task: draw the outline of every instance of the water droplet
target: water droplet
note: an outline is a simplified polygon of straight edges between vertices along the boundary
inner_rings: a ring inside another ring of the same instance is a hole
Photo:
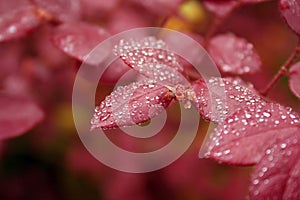
[[[259,180],[258,179],[254,179],[252,183],[255,185],[259,184]]]
[[[287,146],[287,144],[285,143],[283,143],[280,145],[281,149],[285,149]]]
[[[230,149],[228,149],[224,151],[225,156],[226,155],[230,153]]]
[[[248,120],[249,119],[251,118],[251,114],[247,113],[246,112],[245,116]]]
[[[263,167],[262,169],[262,173],[263,171],[264,173],[269,169],[267,167]]]
[[[297,117],[293,114],[290,114],[290,118],[295,119]]]
[[[235,120],[231,118],[229,119],[228,120],[228,121],[226,122],[231,123]]]
[[[263,115],[268,118],[271,116],[271,113],[267,112],[263,112]]]

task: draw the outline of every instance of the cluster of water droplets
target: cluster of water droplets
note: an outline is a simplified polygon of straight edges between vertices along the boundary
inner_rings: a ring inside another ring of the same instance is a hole
[[[119,44],[114,47],[114,51],[116,55],[120,56],[123,61],[131,67],[147,77],[160,82],[165,83],[173,84],[182,83],[186,82],[185,78],[179,73],[183,71],[183,67],[178,63],[176,56],[173,52],[169,51],[167,46],[165,42],[154,37],[147,37],[138,41],[133,39],[125,40],[120,40]]]
[[[278,133],[285,134],[284,128],[296,127],[300,127],[300,120],[298,115],[289,108],[284,107],[279,104],[272,103],[268,103],[262,100],[260,100],[249,106],[242,108],[232,115],[226,118],[226,120],[217,127],[215,131],[212,135],[207,151],[206,156],[221,157],[226,155],[226,159],[231,159],[229,153],[236,154],[240,153],[231,151],[237,151],[241,148],[244,148],[240,144],[241,140],[247,140],[249,136],[258,135],[255,137],[259,138],[260,134],[272,134],[272,136]],[[231,146],[231,149],[222,148],[226,146]],[[266,145],[274,140],[265,142],[265,146]],[[231,145],[227,144],[231,143]]]
[[[197,97],[195,102],[196,102],[199,111],[203,117],[214,122],[218,123],[222,123],[227,117],[231,115],[237,110],[243,107],[253,105],[261,100],[260,96],[254,92],[253,88],[248,88],[244,86],[237,84],[241,82],[236,80],[216,77],[214,77],[209,79],[206,83],[202,82],[197,82],[201,84],[197,88],[197,83],[193,84],[195,92]]]
[[[159,85],[156,81],[152,80],[146,80],[139,82],[135,82],[125,86],[120,86],[115,90],[100,103],[100,105],[95,108],[95,112],[91,121],[92,126],[91,129],[100,128],[104,129],[109,128],[114,128],[120,126],[126,126],[133,125],[137,123],[141,123],[146,121],[159,114],[170,102],[173,98],[166,98],[165,95],[168,91],[166,87]]]
[[[239,38],[232,34],[225,34],[227,35],[222,35],[215,37],[212,41],[213,46],[210,51],[211,54],[215,61],[222,71],[226,73],[243,74],[252,73],[258,70],[262,63],[252,44],[247,42],[244,38]]]
[[[250,192],[254,197],[257,196],[263,197],[264,196],[275,196],[279,199],[299,199],[299,181],[300,171],[299,169],[300,165],[299,133],[299,129],[298,131],[292,131],[288,137],[277,144],[275,144],[265,150],[264,156],[260,162],[257,166],[253,174],[252,179],[252,183],[250,187]],[[283,190],[281,189],[286,188]]]

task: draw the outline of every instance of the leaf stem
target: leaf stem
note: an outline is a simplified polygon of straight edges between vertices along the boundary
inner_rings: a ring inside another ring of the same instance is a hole
[[[296,47],[293,52],[287,60],[282,66],[275,76],[273,78],[266,87],[265,89],[260,92],[263,96],[266,96],[279,80],[282,77],[288,75],[288,71],[289,69],[300,54],[300,37],[298,40],[298,43]]]

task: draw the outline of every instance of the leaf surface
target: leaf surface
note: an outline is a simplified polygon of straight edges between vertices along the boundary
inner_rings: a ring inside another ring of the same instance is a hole
[[[104,40],[109,37],[109,34],[102,28],[98,26],[82,22],[71,22],[69,23],[65,23],[57,28],[52,36],[52,40],[55,46],[61,50],[68,55],[73,57],[81,61],[84,61],[92,65],[98,65],[104,58],[108,53],[105,49],[96,49],[97,53],[93,53],[92,55],[98,54],[94,56],[89,57],[89,53],[99,44]]]
[[[27,5],[29,6],[20,7],[0,13],[0,42],[19,38],[24,36],[39,25],[40,23],[39,19],[38,19],[34,13],[34,8],[35,7]]]
[[[255,164],[261,160],[267,147],[281,142],[281,141],[291,136],[287,133],[299,131],[300,121],[299,116],[289,108],[284,107],[279,104],[262,102],[257,102],[257,103],[239,110],[227,118],[224,122],[219,125],[211,136],[209,143],[207,145],[207,157],[216,159],[220,162],[224,162],[237,165],[250,165]]]
[[[235,75],[252,74],[258,71],[261,67],[262,63],[258,54],[251,43],[242,38],[241,38],[229,33],[227,34],[218,35],[211,39],[208,50],[213,59],[216,63],[220,70],[224,73]]]
[[[261,97],[256,93],[252,86],[247,86],[246,82],[242,84],[240,79],[225,78],[221,78],[215,77],[207,80],[207,82],[200,80],[193,82],[192,86],[196,96],[194,103],[202,117],[208,120],[219,123],[223,122],[227,117],[231,115],[237,110],[244,107],[252,105],[258,102],[263,101]]]
[[[300,36],[300,22],[299,24],[300,18],[300,0],[280,0],[279,2],[279,6],[281,13],[289,27],[298,35]]]
[[[91,129],[102,128],[102,129],[115,128],[121,126],[128,126],[142,123],[149,120],[157,115],[165,109],[169,104],[173,98],[173,97],[167,95],[168,90],[166,87],[162,86],[155,81],[151,80],[145,80],[140,82],[135,82],[131,84],[124,86],[120,86],[102,101],[100,105],[96,107],[94,116],[91,121]]]
[[[300,99],[300,62],[299,62],[295,64],[290,68],[289,73],[290,71],[289,78],[289,86],[291,90],[294,94],[296,96]]]
[[[141,74],[151,79],[162,83],[175,85],[176,84],[183,84],[187,82],[186,80],[180,72],[183,72],[183,68],[178,62],[175,54],[169,50],[165,42],[157,39],[153,37],[147,37],[139,41],[131,39],[132,40],[121,40],[114,50],[117,55],[129,66]]]
[[[24,99],[17,97],[4,94],[0,94],[0,140],[15,137],[25,133],[25,132],[29,130],[43,119],[44,115],[42,111],[36,104],[29,100]]]
[[[299,128],[296,130],[291,130],[280,133],[288,135],[290,136],[283,140],[278,140],[265,151],[261,161],[257,165],[252,175],[252,179],[251,184],[249,189],[250,199],[268,199],[271,197],[278,199],[289,200],[296,200],[300,198],[300,154],[300,136],[299,134],[300,130]]]

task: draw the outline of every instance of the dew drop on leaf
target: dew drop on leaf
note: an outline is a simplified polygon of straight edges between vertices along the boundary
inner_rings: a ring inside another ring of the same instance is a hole
[[[299,129],[300,126],[299,117],[296,113],[289,108],[284,107],[279,104],[270,103],[262,101],[259,101],[254,104],[239,110],[238,110],[230,116],[222,123],[218,125],[215,131],[211,136],[210,140],[207,145],[207,151],[206,156],[218,160],[220,162],[224,162],[232,164],[245,165],[256,164],[263,156],[268,155],[268,160],[273,160],[272,150],[267,148],[270,144],[275,144],[284,149],[286,148],[286,143],[281,141],[290,136],[288,133]],[[221,152],[228,149],[231,149],[230,156],[224,155],[218,158],[214,158],[215,152]],[[256,117],[247,117],[249,112],[250,114]],[[287,117],[292,114],[295,118]],[[236,118],[240,120],[232,120]],[[239,145],[236,145],[238,141]]]
[[[298,140],[300,137],[299,133],[300,129],[298,126],[298,129],[291,129],[284,132],[289,137],[281,138],[281,144],[276,143],[270,144],[268,153],[263,156],[257,165],[252,175],[252,181],[249,189],[250,199],[267,199],[271,197],[275,197],[278,199],[300,199],[300,175],[299,171],[300,163],[300,152],[299,143],[295,143],[291,142],[295,139]]]

